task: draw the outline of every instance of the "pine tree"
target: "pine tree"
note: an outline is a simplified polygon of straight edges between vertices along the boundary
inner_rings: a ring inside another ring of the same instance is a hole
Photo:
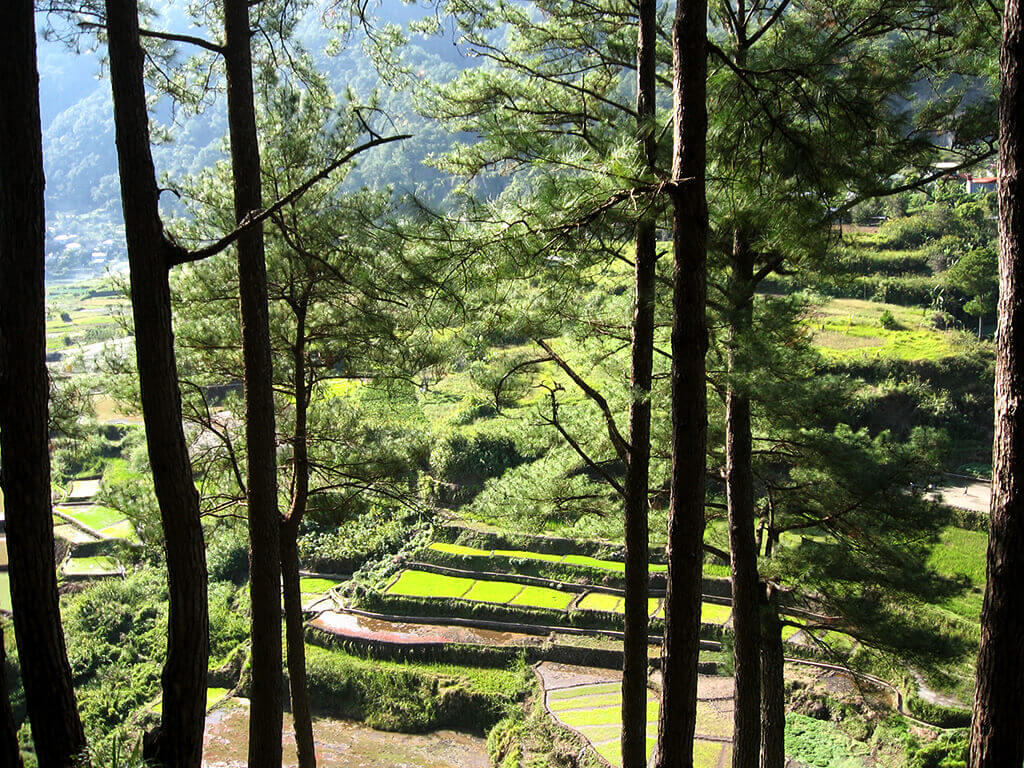
[[[40,767],[61,768],[72,765],[87,745],[78,712],[61,624],[56,577],[51,503],[48,414],[49,383],[45,360],[44,248],[45,244],[44,180],[33,3],[23,0],[9,4],[0,37],[4,52],[0,65],[0,239],[0,482],[3,488],[10,564],[11,596],[27,706]],[[11,745],[4,743],[3,757],[10,755]],[[6,686],[2,694],[7,705]]]
[[[1020,442],[1024,427],[1020,401],[1024,375],[1021,370],[1021,331],[1024,327],[1024,304],[1020,297],[1024,259],[1021,252],[1024,222],[1017,183],[1024,147],[1022,140],[1022,66],[1024,62],[1024,22],[1018,0],[1007,0],[1003,17],[1003,38],[1000,60],[999,151],[999,263],[1000,283],[995,394],[996,428],[993,449],[993,476],[987,559],[987,581],[981,619],[981,635],[968,764],[974,768],[1017,765],[1024,762],[1024,656],[1021,644],[1023,625],[1018,599],[1024,586],[1024,513],[1021,489],[1024,472]]]

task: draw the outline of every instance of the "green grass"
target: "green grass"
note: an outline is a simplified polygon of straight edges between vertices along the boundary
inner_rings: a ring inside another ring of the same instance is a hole
[[[125,515],[118,511],[97,505],[79,508],[63,506],[56,507],[59,511],[73,518],[84,525],[97,530],[111,526],[125,519]]]
[[[905,360],[937,360],[955,354],[955,344],[959,336],[957,332],[936,330],[928,327],[926,310],[884,303],[853,299],[834,299],[813,312],[806,322],[813,334],[813,341],[825,357],[837,360],[852,360],[882,358]],[[882,328],[881,316],[884,311],[891,312],[899,327],[895,329]]]
[[[621,728],[617,723],[613,725],[580,726],[579,729],[584,736],[593,743],[600,742],[604,742],[620,738]]]
[[[548,588],[529,585],[525,587],[509,604],[533,607],[558,609],[565,610],[575,595]]]
[[[801,631],[802,627],[786,625],[782,627],[781,636],[783,641],[787,641],[797,633]]]
[[[134,527],[130,521],[126,519],[112,525],[99,529],[100,533],[110,538],[114,538],[123,539],[129,541],[136,541],[138,538]]]
[[[589,708],[581,711],[591,711],[595,708],[602,708],[612,706],[618,706],[621,702],[621,694],[618,689],[613,692],[594,694],[573,698],[549,701],[549,708],[553,711],[561,713],[567,710],[573,710],[583,708]]]
[[[731,607],[714,603],[703,602],[701,608],[701,622],[715,624],[725,624],[731,613]]]
[[[207,710],[224,699],[230,692],[228,688],[211,687],[207,689],[206,702],[206,708]],[[152,707],[151,710],[157,714],[162,714],[162,700],[158,700]]]
[[[976,624],[980,615],[986,578],[986,560],[987,534],[949,526],[941,532],[939,539],[930,552],[927,563],[938,573],[949,578],[965,580],[969,586],[964,592],[949,596],[940,602],[939,606]]]
[[[571,727],[621,724],[621,705],[618,700],[613,703],[604,705],[598,708],[562,710],[558,712],[559,719]]]
[[[334,587],[341,583],[335,580],[315,577],[305,577],[300,579],[300,592],[306,594],[324,594]]]
[[[351,395],[365,383],[358,379],[334,378],[319,382],[318,387],[320,393],[326,398],[331,398],[346,397]]]
[[[523,587],[521,584],[510,582],[483,580],[477,580],[467,593],[463,595],[463,599],[497,603],[507,603],[522,591]]]
[[[616,561],[601,560],[589,556],[573,554],[565,556],[563,562],[568,564],[605,570],[609,570],[624,573],[626,564]]]
[[[90,498],[96,494],[99,488],[99,480],[95,479],[81,479],[72,481],[69,498],[76,499],[85,499]]]
[[[590,592],[585,595],[578,604],[579,608],[586,610],[606,611],[623,613],[623,598],[613,594]]]
[[[577,686],[550,691],[547,695],[549,702],[563,699],[578,698],[584,697],[596,694],[602,694],[612,692],[618,692],[620,689],[620,684],[616,682],[598,684],[581,686]]]
[[[544,553],[537,553],[520,550],[494,550],[493,553],[496,556],[506,557],[514,559],[525,559],[534,560],[557,563],[562,561],[563,556]]]
[[[492,553],[487,550],[442,542],[434,542],[429,545],[429,549],[449,554],[464,556],[488,556]]]
[[[621,765],[620,741],[621,727],[621,690],[619,682],[593,685],[586,685],[552,691],[547,694],[548,706],[560,721],[582,733],[600,755],[616,766]],[[698,703],[698,731],[710,735],[731,735],[731,721],[718,714],[707,703]],[[729,750],[729,745],[697,739],[694,743],[694,767],[699,768],[716,768],[723,749]],[[647,739],[648,757],[652,752],[656,739],[659,703],[649,692],[647,707]]]
[[[8,571],[0,571],[0,609],[7,611],[12,611],[12,605],[10,591],[10,581]]]
[[[944,529],[929,556],[927,563],[941,575],[954,578],[959,577],[966,578],[973,587],[983,588],[986,580],[986,552],[988,537],[986,532],[970,531],[950,526]]]
[[[118,571],[119,567],[119,563],[113,558],[108,556],[95,556],[91,557],[68,558],[63,567],[64,573],[68,575],[91,575]]]
[[[402,571],[398,579],[386,591],[391,594],[416,597],[458,598],[465,594],[475,584],[473,579],[436,574],[422,571],[407,570]]]
[[[713,768],[718,765],[720,754],[727,746],[720,743],[701,740],[694,740],[693,751],[693,762],[694,768]]]
[[[844,734],[830,721],[817,720],[797,713],[789,713],[786,718],[785,740],[786,744],[786,755],[811,768],[862,768],[866,763],[857,753],[869,757],[869,751],[865,745],[859,745]]]

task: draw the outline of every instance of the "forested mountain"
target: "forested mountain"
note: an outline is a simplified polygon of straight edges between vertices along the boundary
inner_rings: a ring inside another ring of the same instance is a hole
[[[38,16],[41,111],[46,179],[48,280],[102,275],[109,266],[124,259],[123,232],[112,109],[102,50],[74,50],[57,39],[47,39],[46,28],[61,25],[42,14]],[[296,41],[312,55],[314,64],[340,99],[379,108],[395,131],[412,134],[410,139],[361,158],[346,179],[346,188],[393,186],[400,193],[408,193],[436,203],[443,200],[451,186],[450,178],[424,163],[429,156],[441,154],[452,146],[452,136],[442,126],[417,114],[408,91],[384,85],[369,52],[370,42],[358,22],[339,45],[330,43],[339,35],[324,28],[322,15],[329,6],[308,8],[297,28]],[[214,82],[215,92],[199,114],[180,109],[172,111],[167,97],[153,104],[153,118],[167,127],[166,140],[153,146],[157,171],[171,186],[227,157],[224,143],[227,127],[222,86]],[[416,78],[429,71],[434,78],[446,78],[469,63],[458,50],[450,33],[437,35],[416,34],[394,62]],[[372,24],[406,26],[428,12],[423,8],[387,2],[376,12]],[[176,31],[187,27],[181,2],[154,3],[154,27]],[[160,202],[170,212],[181,212],[172,192],[166,192]]]

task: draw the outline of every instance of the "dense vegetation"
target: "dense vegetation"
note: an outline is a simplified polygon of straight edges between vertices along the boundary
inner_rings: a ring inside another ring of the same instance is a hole
[[[311,713],[408,733],[450,727],[485,735],[495,766],[565,764],[581,745],[626,768],[672,743],[657,720],[673,700],[673,675],[647,680],[650,634],[672,638],[678,617],[679,540],[666,547],[684,504],[680,464],[689,430],[680,429],[679,382],[699,368],[708,431],[694,458],[703,534],[692,625],[693,668],[735,676],[737,718],[694,740],[694,764],[716,764],[761,752],[762,768],[778,768],[781,753],[816,768],[964,766],[986,578],[987,517],[940,504],[930,490],[992,476],[998,203],[995,192],[967,192],[959,174],[988,171],[994,130],[992,8],[965,19],[959,4],[899,3],[867,17],[857,2],[827,8],[814,0],[711,11],[706,79],[706,215],[676,178],[694,155],[667,103],[682,98],[679,41],[664,3],[434,3],[428,9],[267,5],[227,2],[224,10],[167,8],[117,30],[97,4],[49,8],[47,34],[79,48],[109,45],[113,90],[80,81],[89,60],[42,46],[42,150],[47,162],[45,350],[51,373],[49,432],[61,617],[77,711],[95,766],[140,759],[194,762],[185,715],[165,702],[189,699],[194,719],[230,694],[252,699],[252,735],[279,745],[281,704],[292,711],[302,767],[315,766]],[[545,641],[487,644],[355,642],[309,621],[339,607],[389,620],[497,629]],[[543,658],[598,668],[625,664],[622,683],[547,699],[526,664]],[[782,657],[842,666],[904,694],[903,711],[795,673]],[[4,632],[13,720],[26,766],[50,760],[30,730],[26,658]],[[701,242],[699,334],[680,332],[680,252]],[[209,659],[181,658],[182,627],[208,625]],[[182,615],[184,550],[204,559]],[[240,45],[230,30],[231,8],[262,33]],[[145,41],[152,127],[147,120],[135,33]],[[191,688],[206,678],[205,701],[171,680],[191,663]],[[254,63],[254,91],[239,98],[239,73]],[[645,23],[666,32],[643,50]],[[127,258],[131,275],[98,273]],[[0,609],[11,612],[8,583],[0,580]],[[623,722],[617,702],[649,722]],[[277,759],[254,745],[250,764]]]

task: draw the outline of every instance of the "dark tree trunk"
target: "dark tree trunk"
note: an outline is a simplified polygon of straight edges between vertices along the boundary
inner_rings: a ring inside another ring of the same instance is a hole
[[[761,718],[762,722],[761,747],[761,768],[785,768],[785,704],[783,644],[781,632],[782,626],[779,617],[777,599],[770,587],[762,608],[761,693]]]
[[[731,311],[728,362],[730,378],[726,395],[726,482],[731,562],[734,671],[736,693],[735,704],[732,766],[739,768],[756,765],[760,747],[760,601],[754,521],[754,501],[752,461],[751,411],[749,394],[736,386],[735,378],[746,373],[739,345],[752,324],[752,304],[753,258],[744,234],[737,229],[730,264],[730,291]]]
[[[648,620],[648,499],[650,447],[651,390],[654,335],[656,238],[654,222],[644,218],[636,226],[635,281],[635,299],[631,346],[631,397],[629,407],[629,451],[624,488],[625,540],[625,602],[622,701],[622,751],[624,768],[644,768],[647,763],[646,737]],[[642,0],[639,4],[638,41],[638,144],[650,168],[654,166],[656,146],[652,125],[656,106],[655,71],[656,27],[656,0]]]
[[[1001,54],[1001,93],[999,111],[999,162],[998,185],[1000,225],[999,240],[1000,297],[997,330],[997,355],[995,381],[995,428],[986,589],[981,618],[981,637],[968,764],[974,768],[1021,765],[1024,760],[1024,615],[1019,608],[1024,588],[1024,408],[1024,298],[1021,293],[1024,288],[1024,201],[1019,176],[1024,166],[1024,88],[1024,24],[1019,0],[1007,0],[1003,17],[1003,40]]]
[[[309,493],[309,471],[307,428],[309,397],[306,366],[306,332],[307,292],[296,311],[296,336],[293,351],[293,388],[295,395],[295,431],[293,443],[293,496],[288,515],[281,523],[281,558],[286,624],[287,661],[290,687],[292,715],[296,739],[299,768],[315,768],[316,759],[310,702],[306,676],[304,634],[297,543],[298,528],[307,508]]]
[[[262,225],[255,225],[239,236],[237,247],[244,374],[247,463],[247,492],[250,552],[252,679],[249,738],[249,768],[280,768],[282,750],[282,693],[280,517],[277,507],[276,442],[265,256]],[[225,51],[229,124],[236,222],[241,223],[248,214],[262,209],[261,172],[254,103],[248,0],[224,0]]]
[[[131,279],[131,291],[141,396],[150,463],[163,526],[169,585],[168,652],[162,675],[163,698],[160,728],[146,739],[146,756],[170,767],[200,766],[206,701],[206,678],[209,654],[206,562],[198,499],[182,425],[181,401],[174,350],[168,270],[174,249],[164,236],[158,209],[158,191],[150,146],[136,0],[107,0],[108,40],[120,179]]]
[[[281,527],[281,557],[286,625],[287,660],[291,700],[292,717],[295,731],[299,768],[313,768],[316,764],[311,709],[306,675],[303,615],[301,601],[298,553],[296,542],[297,526],[286,520]]]
[[[86,745],[77,709],[60,617],[55,567],[50,482],[48,405],[49,383],[45,362],[44,247],[45,237],[44,186],[33,4],[30,0],[11,0],[0,28],[0,269],[0,481],[4,493],[14,623],[28,711],[40,768],[69,766]]]
[[[707,335],[705,314],[707,213],[705,183],[707,114],[706,107],[706,0],[678,0],[672,33],[674,116],[673,183],[672,187],[674,272],[672,348],[672,462],[667,554],[669,563],[662,662],[663,683],[658,734],[657,765],[661,768],[689,768],[692,764],[695,725],[702,575],[706,454],[706,403],[705,362]]]
[[[10,700],[9,679],[8,681],[6,654],[4,642],[3,624],[0,620],[0,765],[19,768],[23,765]]]

